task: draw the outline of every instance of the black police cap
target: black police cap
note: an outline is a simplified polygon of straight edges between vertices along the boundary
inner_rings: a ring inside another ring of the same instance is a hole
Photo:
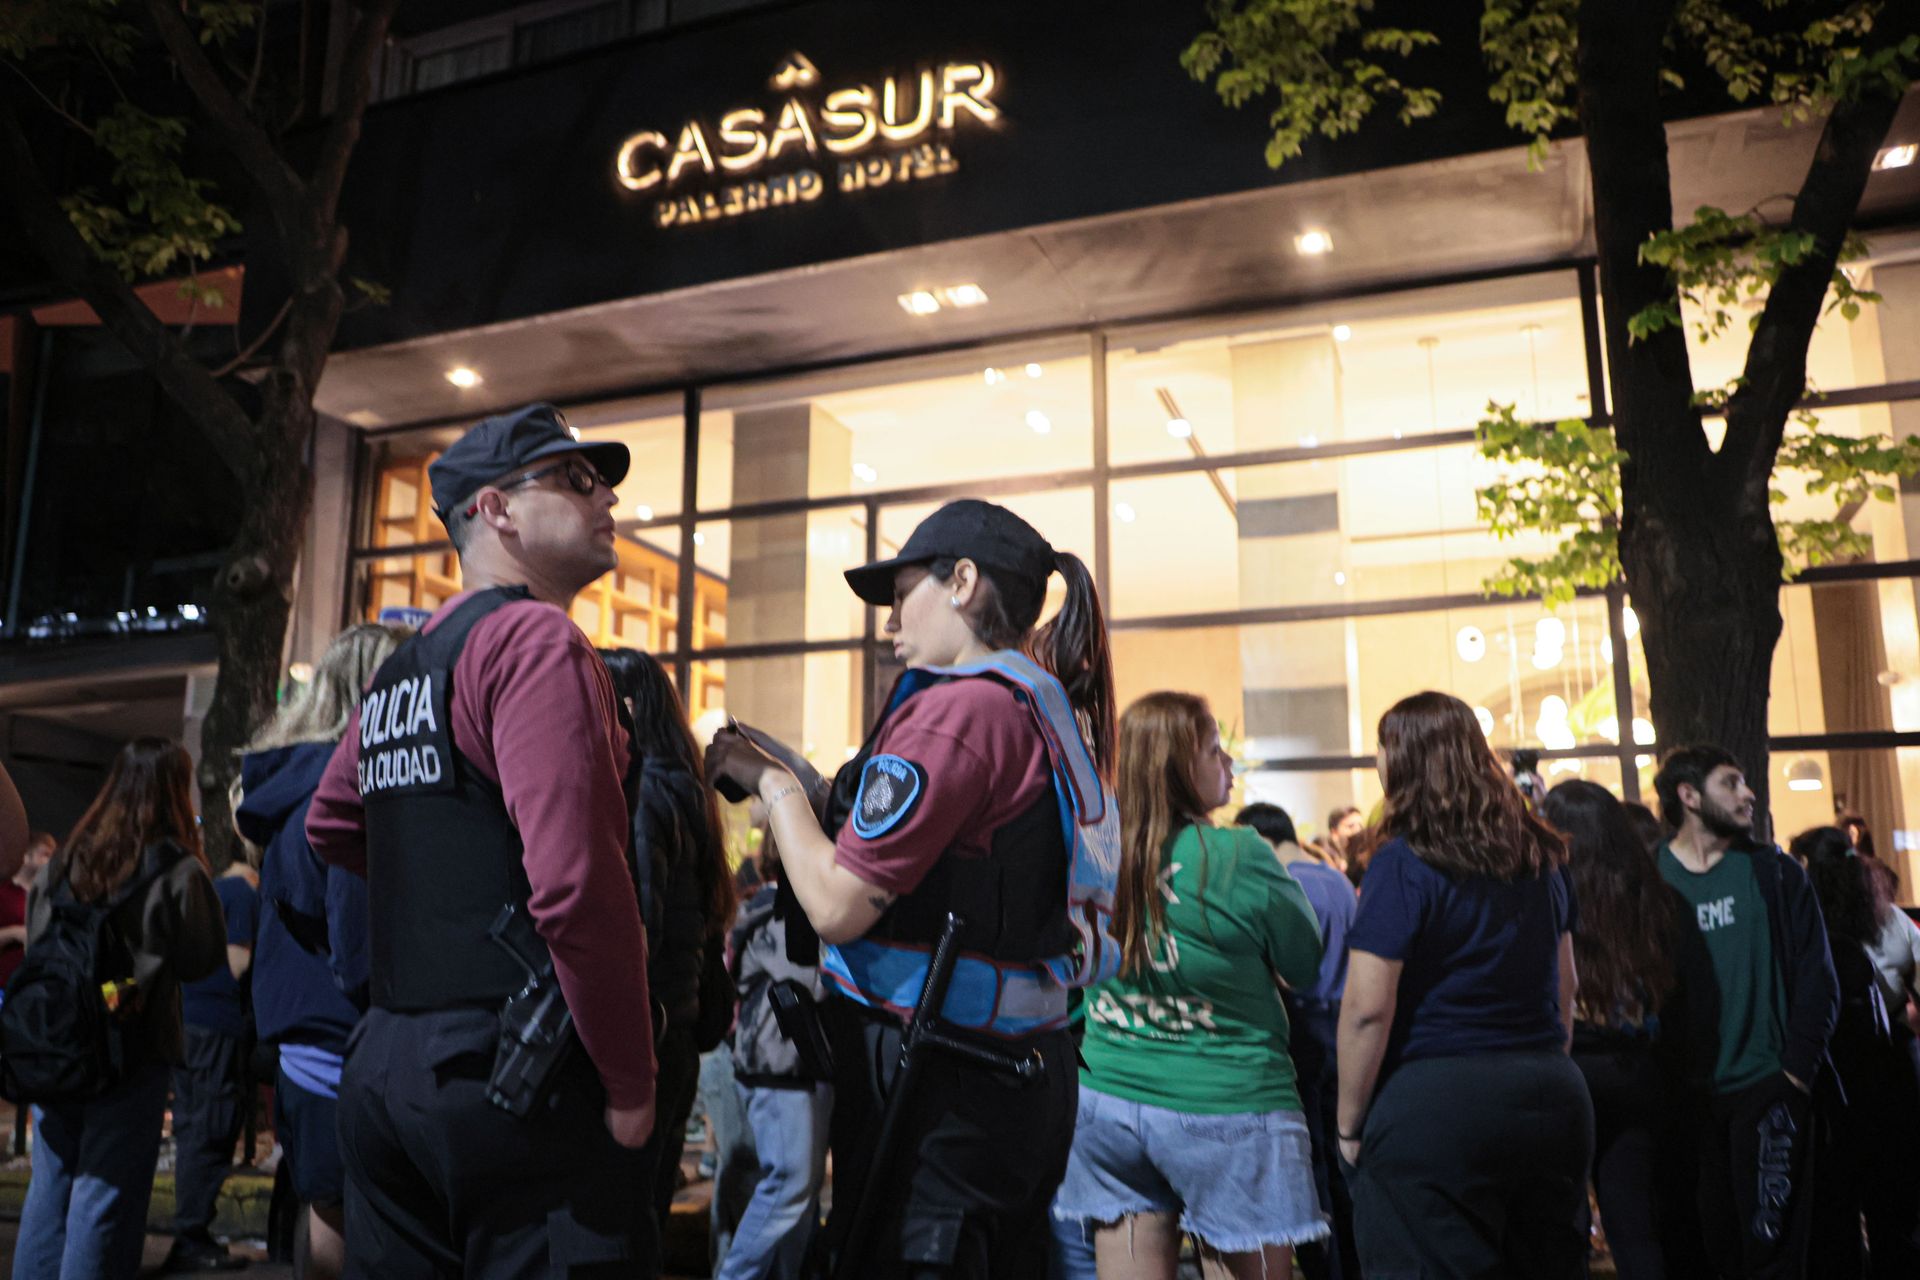
[[[443,522],[480,488],[541,459],[570,452],[580,453],[595,467],[610,488],[625,478],[631,464],[628,446],[614,441],[583,441],[575,437],[560,410],[542,402],[481,420],[428,467],[435,510]]]
[[[894,576],[899,568],[944,559],[970,559],[992,571],[998,584],[1015,595],[1006,603],[1017,615],[1021,603],[1032,604],[1044,596],[1047,578],[1055,570],[1055,551],[1045,538],[1022,518],[1002,506],[976,499],[959,499],[943,506],[918,524],[897,556],[845,571],[845,576],[857,597],[883,608],[892,605]]]

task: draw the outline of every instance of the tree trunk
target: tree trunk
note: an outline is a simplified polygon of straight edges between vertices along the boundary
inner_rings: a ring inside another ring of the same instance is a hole
[[[1767,708],[1773,650],[1782,627],[1777,605],[1781,560],[1768,509],[1746,510],[1739,471],[1711,453],[1691,398],[1694,388],[1682,329],[1670,327],[1639,341],[1631,338],[1627,322],[1650,305],[1678,305],[1677,292],[1662,270],[1641,264],[1638,251],[1652,234],[1672,229],[1671,188],[1659,80],[1664,41],[1672,16],[1673,0],[1589,0],[1581,6],[1579,37],[1580,114],[1590,168],[1613,419],[1617,441],[1629,458],[1622,468],[1621,558],[1647,661],[1653,722],[1661,748],[1701,742],[1721,745],[1741,761],[1764,806],[1767,774]]]
[[[234,858],[238,847],[233,835],[227,787],[237,774],[240,750],[274,713],[287,627],[292,607],[291,590],[312,495],[312,475],[304,454],[315,420],[310,397],[275,390],[295,380],[281,376],[269,376],[266,402],[257,425],[261,445],[255,474],[247,477],[248,502],[240,531],[216,585],[212,613],[219,644],[219,666],[212,703],[202,728],[199,774],[204,842],[216,874]]]

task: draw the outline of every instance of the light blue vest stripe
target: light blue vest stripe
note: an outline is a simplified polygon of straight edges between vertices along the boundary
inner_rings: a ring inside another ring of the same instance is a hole
[[[1022,653],[1003,651],[964,667],[912,670],[903,676],[886,714],[891,715],[908,698],[943,677],[996,677],[1026,692],[1048,753],[1069,860],[1067,912],[1080,940],[1075,952],[1024,965],[997,965],[983,957],[963,953],[958,957],[941,1016],[951,1026],[1005,1036],[1020,1036],[1064,1026],[1068,1022],[1067,991],[1112,976],[1118,969],[1120,949],[1110,933],[1120,854],[1118,810],[1111,793],[1100,778],[1061,682]],[[846,997],[905,1016],[910,1014],[924,984],[930,956],[928,947],[863,939],[822,948],[821,972]]]

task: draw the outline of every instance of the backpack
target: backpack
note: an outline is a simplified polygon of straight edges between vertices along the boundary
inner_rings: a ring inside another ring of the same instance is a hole
[[[171,842],[148,850],[134,876],[101,903],[85,903],[74,897],[64,862],[48,891],[50,917],[8,984],[0,1010],[0,1090],[17,1102],[50,1103],[84,1102],[106,1094],[123,1079],[129,1064],[128,1025],[140,993],[132,991],[133,951],[112,918],[119,909],[142,894],[187,854]]]

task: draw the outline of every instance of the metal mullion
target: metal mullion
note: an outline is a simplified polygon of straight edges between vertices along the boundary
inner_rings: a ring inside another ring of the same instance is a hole
[[[697,650],[693,655],[702,661],[717,660],[745,660],[799,656],[821,653],[850,652],[858,650],[865,642],[861,635],[842,638],[817,640],[772,641],[720,646]]]
[[[1920,731],[1843,731],[1818,734],[1773,736],[1769,738],[1769,751],[1858,750],[1881,750],[1911,747],[1920,747]]]
[[[677,593],[679,606],[675,629],[675,679],[684,704],[692,706],[693,623],[696,604],[697,563],[695,559],[696,505],[700,445],[701,389],[690,385],[683,392],[683,465]]]
[[[1374,769],[1377,765],[1377,757],[1369,755],[1326,755],[1322,756],[1287,757],[1251,763],[1247,772],[1333,772],[1356,769]],[[1569,759],[1598,759],[1610,757],[1616,752],[1612,743],[1596,743],[1564,749],[1552,750],[1496,744],[1495,751],[1506,752],[1516,749],[1534,751],[1540,760]]]
[[[874,717],[874,685],[877,674],[877,624],[876,607],[863,602],[863,627],[861,700],[860,705],[862,737],[872,725]],[[872,564],[879,560],[879,502],[870,498],[866,503],[865,563]]]
[[[1110,467],[1108,430],[1109,416],[1107,370],[1107,340],[1104,332],[1095,332],[1090,339],[1093,447],[1092,451],[1093,477],[1092,481],[1094,546],[1092,571],[1098,596],[1110,609],[1112,600]]]
[[[1110,630],[1188,629],[1240,625],[1263,625],[1344,619],[1538,602],[1544,598],[1535,595],[1492,598],[1475,592],[1446,595],[1392,598],[1376,601],[1342,602],[1117,619],[1109,622]],[[1605,594],[1600,588],[1582,588],[1575,592],[1576,598],[1589,598]]]
[[[1596,263],[1589,261],[1577,268],[1589,397],[1590,412],[1599,417],[1610,417],[1610,399],[1605,377],[1604,334],[1599,301]]]

